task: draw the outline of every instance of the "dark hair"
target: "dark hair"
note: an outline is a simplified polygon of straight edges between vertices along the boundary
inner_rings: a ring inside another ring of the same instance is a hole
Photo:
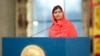
[[[56,7],[55,5],[52,11],[53,14],[55,10],[59,8],[62,12],[63,11],[61,6],[60,5],[56,5]]]

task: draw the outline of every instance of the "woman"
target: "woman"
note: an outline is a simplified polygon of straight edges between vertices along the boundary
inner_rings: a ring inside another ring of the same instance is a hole
[[[49,34],[48,32],[49,37],[53,38],[52,37],[54,38],[59,37],[67,37],[65,38],[70,37],[77,37],[77,34],[75,29],[73,25],[70,21],[66,20],[65,15],[64,17],[64,13],[61,7],[61,6],[58,5],[54,7],[52,11],[52,18],[53,16],[52,21],[53,23],[49,30]]]

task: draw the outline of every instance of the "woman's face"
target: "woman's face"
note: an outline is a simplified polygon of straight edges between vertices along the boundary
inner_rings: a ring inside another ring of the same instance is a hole
[[[59,8],[55,10],[53,14],[54,14],[54,16],[57,21],[60,20],[61,20],[62,16],[62,12]]]

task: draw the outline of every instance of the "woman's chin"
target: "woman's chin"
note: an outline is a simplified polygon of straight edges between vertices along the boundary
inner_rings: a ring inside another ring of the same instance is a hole
[[[56,20],[61,20],[61,18],[57,18]]]

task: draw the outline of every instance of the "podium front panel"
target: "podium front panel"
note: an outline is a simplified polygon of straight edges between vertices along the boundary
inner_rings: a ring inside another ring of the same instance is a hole
[[[6,37],[8,38],[2,38],[2,56],[21,56],[21,53],[24,48],[29,45],[36,45],[42,48],[45,54],[45,56],[90,56],[90,39],[88,38],[10,38]]]

